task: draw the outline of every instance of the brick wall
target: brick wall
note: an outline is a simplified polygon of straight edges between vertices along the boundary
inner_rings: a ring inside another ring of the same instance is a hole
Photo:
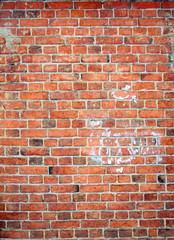
[[[37,1],[33,2],[6,0],[0,2],[0,87],[1,91],[0,128],[0,173],[1,206],[0,219],[1,228],[0,239],[19,239],[134,239],[174,239],[173,221],[174,211],[172,211],[174,195],[173,190],[173,158],[174,150],[172,146],[174,142],[173,133],[173,82],[174,76],[172,72],[174,55],[172,55],[174,15],[174,1],[93,1],[64,1]]]

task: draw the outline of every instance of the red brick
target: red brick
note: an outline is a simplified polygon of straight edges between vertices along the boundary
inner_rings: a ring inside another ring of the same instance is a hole
[[[9,3],[5,2],[1,2],[0,5],[0,9],[14,9],[15,7],[15,2],[7,2]]]
[[[55,221],[51,223],[51,226],[54,230],[54,228],[61,228],[65,229],[70,228],[78,228],[79,226],[79,221]]]
[[[105,172],[105,168],[103,167],[94,167],[96,168],[90,167],[79,167],[79,171],[78,169],[79,174],[104,174]]]
[[[159,118],[164,117],[164,111],[162,110],[142,110],[139,112],[139,116],[142,118],[151,118],[151,117],[155,118]]]
[[[54,11],[41,11],[41,16],[44,18],[50,18],[54,17]]]
[[[129,17],[133,18],[138,17],[142,17],[142,11],[140,10],[130,10],[129,13]],[[135,28],[135,30],[136,30],[136,29]]]
[[[3,238],[11,238],[13,234],[13,238],[16,239],[28,238],[29,236],[28,232],[26,231],[1,231],[0,233],[0,237]]]
[[[174,3],[172,2],[162,2],[162,8],[166,8],[169,9],[174,8]]]
[[[100,13],[100,17],[102,18],[113,17],[113,11],[111,10],[101,10]]]
[[[103,227],[107,227],[108,225],[108,221],[104,220],[83,220],[82,223],[82,227],[85,228],[94,228]]]
[[[106,208],[106,204],[104,203],[100,203],[96,205],[95,203],[79,203],[78,205],[78,209],[81,210],[105,210]]]
[[[109,116],[112,118],[135,118],[137,115],[137,111],[135,110],[120,110],[116,111],[110,111]]]
[[[104,3],[104,8],[107,8],[105,9],[110,8],[108,9],[116,8],[120,8],[118,9],[123,8],[130,8],[131,7],[129,2],[121,2],[121,3],[118,1],[107,1],[105,2]]]
[[[108,21],[104,19],[81,19],[80,22],[80,26],[89,26],[87,27],[96,26],[107,26],[108,25]]]
[[[3,183],[23,183],[21,182],[26,183],[27,183],[27,178],[23,176],[14,176],[16,177],[12,176],[1,176],[0,178],[0,182]]]
[[[131,210],[135,209],[135,204],[131,203],[130,204],[124,203],[109,203],[108,205],[108,209],[111,210]]]
[[[85,2],[76,2],[75,4],[75,8],[78,9],[98,9],[102,8],[102,3],[98,2],[87,2],[89,3]]]
[[[122,44],[123,42],[123,38],[119,37],[118,38],[114,37],[97,37],[96,39],[96,43],[99,44]]]
[[[46,19],[41,19],[43,20],[39,19],[31,19],[33,20],[27,19],[21,19],[20,24],[21,27],[44,27],[48,26],[48,20]]]
[[[0,215],[0,219],[9,220],[26,220],[27,218],[27,213],[17,212],[19,213],[1,213]]]
[[[134,2],[132,5],[133,8],[138,9],[151,9],[152,7],[152,9],[156,8],[160,8],[160,2],[150,2],[146,1],[148,2]]]
[[[84,10],[71,10],[71,17],[76,17],[74,18],[78,17],[79,18],[84,17]]]
[[[137,220],[129,220],[125,221],[127,220],[117,221],[112,220],[111,223],[111,228],[122,228],[120,227],[124,228],[123,227],[127,228],[132,227],[137,227],[138,223]]]
[[[77,26],[78,25],[78,21],[75,19],[54,19],[56,20],[51,19],[50,22],[50,26]]]
[[[19,23],[18,20],[0,20],[0,27],[7,27],[5,26],[14,27],[18,27]]]
[[[122,55],[118,55],[120,56],[116,55],[114,57],[114,54],[111,58],[111,62],[114,63],[121,63],[119,62],[124,63],[133,63],[137,62],[137,56],[133,55],[126,55],[128,56]]]
[[[140,222],[140,226],[145,227],[160,227],[164,226],[164,221],[162,220],[141,220]]]
[[[129,184],[125,185],[112,185],[111,188],[111,192],[136,192],[138,189],[138,185],[132,184]]]
[[[42,45],[48,45],[63,44],[64,42],[64,40],[62,38],[58,37],[40,37],[36,38],[36,43]]]
[[[48,2],[46,3],[45,4],[45,8],[48,9],[71,9],[73,4],[70,2]]]
[[[58,203],[54,204],[56,203],[52,203],[50,204],[49,205],[49,211],[65,211],[70,210],[68,211],[73,210],[75,210],[75,204],[73,203],[74,204],[70,203],[64,203],[56,204]]]

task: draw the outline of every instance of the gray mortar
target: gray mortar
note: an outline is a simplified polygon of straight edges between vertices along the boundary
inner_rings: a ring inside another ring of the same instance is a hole
[[[15,38],[10,29],[6,28],[0,28],[0,36],[5,38],[6,44],[5,42],[5,47],[10,48],[11,51],[12,49],[12,51],[16,49],[14,46],[13,41],[15,40],[19,40],[19,38]]]

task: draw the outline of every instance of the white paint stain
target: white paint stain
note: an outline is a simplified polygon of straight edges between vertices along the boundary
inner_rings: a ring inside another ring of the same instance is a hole
[[[117,137],[121,136],[121,133],[118,132],[113,134],[114,137]]]
[[[91,157],[91,160],[97,163],[101,163],[102,159],[103,158],[99,157],[93,156],[95,157]]]
[[[137,104],[137,100],[135,95],[133,95],[132,98],[134,103]]]
[[[116,164],[120,164],[121,166],[121,164],[130,163],[130,159],[117,158],[116,160]]]
[[[101,155],[101,150],[103,149],[99,148],[99,155]]]
[[[126,91],[130,89],[130,87],[131,86],[127,85],[123,88],[121,89],[124,90]]]
[[[138,150],[137,149],[129,148],[128,149],[128,150],[131,156],[132,155],[136,155],[138,152]]]
[[[118,173],[122,173],[123,171],[123,167],[119,167],[121,168],[117,168],[116,171]]]
[[[96,154],[96,149],[92,148],[91,151],[90,155],[95,156]]]
[[[163,160],[163,158],[161,157],[158,158],[158,163],[161,163]]]
[[[108,158],[108,164],[112,164],[114,161],[114,159],[112,158]]]
[[[121,148],[119,148],[117,154],[117,155],[121,155],[122,157],[122,153]]]
[[[152,130],[151,135],[156,136],[160,136],[160,133],[158,133],[153,131]]]
[[[10,29],[6,28],[0,28],[0,36],[4,37],[6,42],[5,45],[6,47],[10,47],[11,52],[12,51],[16,50],[16,46],[15,48],[13,43],[15,41],[13,40],[18,41],[19,41],[19,38],[14,38],[12,33]]]
[[[101,125],[102,121],[90,121],[90,123],[89,123],[91,127],[96,127]]]
[[[112,93],[111,91],[111,96],[116,99],[122,99],[120,100],[127,99],[131,96],[126,92],[124,92],[125,94],[125,96],[117,96],[114,91]],[[127,95],[126,96],[126,94],[127,94]]]
[[[111,96],[116,99],[122,99],[122,97],[116,96],[114,90],[112,93],[111,91]]]
[[[23,32],[23,36],[24,35],[28,34],[29,31],[27,30],[23,30],[22,34]]]
[[[145,148],[141,151],[145,151],[141,154],[146,155],[147,155],[148,150],[149,152],[149,147]],[[146,148],[146,152],[145,150]],[[152,152],[152,154],[153,154],[153,153]]]
[[[94,135],[93,131],[90,135],[90,137],[93,137]]]
[[[109,132],[104,132],[103,131],[102,136],[106,137],[110,137],[111,133],[111,131],[107,131]]]

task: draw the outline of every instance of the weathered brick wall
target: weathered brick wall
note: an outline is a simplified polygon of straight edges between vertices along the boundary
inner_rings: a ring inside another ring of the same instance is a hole
[[[0,238],[19,239],[137,239],[174,239],[173,220],[174,213],[172,209],[174,196],[172,183],[174,179],[171,173],[174,171],[172,154],[174,154],[172,146],[174,142],[173,133],[173,83],[174,75],[172,71],[174,58],[172,54],[174,15],[174,1],[139,1],[79,1],[37,1],[33,2],[6,0],[0,2],[0,87],[1,91],[0,128],[0,161],[1,203],[0,221],[1,227]]]

